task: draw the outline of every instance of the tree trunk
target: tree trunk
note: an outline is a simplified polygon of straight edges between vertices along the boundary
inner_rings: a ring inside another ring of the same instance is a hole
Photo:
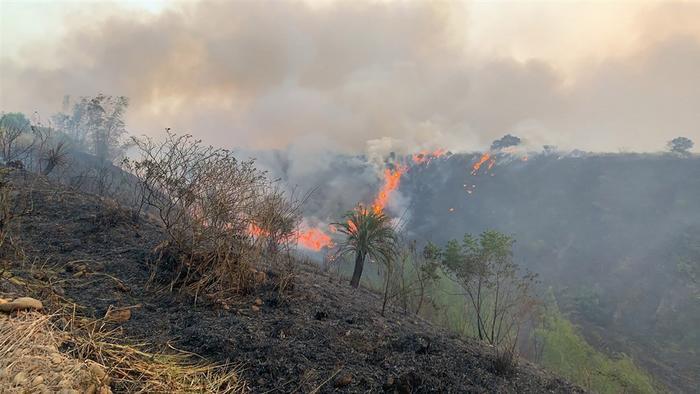
[[[355,265],[353,275],[350,284],[353,288],[358,288],[363,270],[365,255],[361,251],[357,251]]]
[[[389,290],[389,286],[392,273],[390,269],[387,269],[385,286],[384,293],[384,297],[382,307],[381,316],[384,316],[387,303],[388,299]]]

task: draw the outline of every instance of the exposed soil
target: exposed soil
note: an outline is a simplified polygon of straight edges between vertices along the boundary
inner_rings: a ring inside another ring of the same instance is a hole
[[[153,248],[164,239],[159,225],[145,218],[133,219],[131,213],[92,195],[75,192],[26,175],[15,174],[15,185],[33,184],[33,210],[21,219],[21,245],[27,257],[24,264],[10,264],[13,282],[7,273],[0,281],[0,297],[27,295],[41,299],[49,310],[59,297],[85,307],[79,313],[101,317],[112,307],[132,307],[130,319],[122,324],[127,340],[137,342],[144,341],[157,346],[168,344],[197,354],[209,360],[242,364],[242,376],[254,392],[374,392],[579,392],[583,390],[526,362],[521,362],[514,373],[504,377],[494,372],[494,349],[474,341],[465,341],[423,320],[389,311],[384,318],[380,314],[381,301],[377,295],[365,289],[355,290],[316,270],[314,266],[300,264],[292,287],[280,294],[275,285],[277,277],[271,271],[267,281],[250,294],[237,297],[228,305],[169,292],[149,283]]]

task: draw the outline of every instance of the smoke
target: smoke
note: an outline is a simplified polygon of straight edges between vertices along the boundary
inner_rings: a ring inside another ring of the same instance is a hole
[[[135,132],[153,134],[166,127],[195,134],[210,143],[254,149],[304,149],[321,141],[333,151],[381,157],[392,151],[406,153],[442,147],[455,151],[487,148],[492,140],[511,132],[533,146],[546,144],[596,151],[636,150],[661,151],[666,141],[680,134],[699,140],[700,64],[700,3],[682,3],[642,8],[635,15],[631,36],[638,37],[632,49],[580,61],[572,77],[546,58],[514,58],[505,53],[490,55],[471,50],[470,26],[475,23],[468,4],[413,2],[342,2],[318,5],[298,2],[202,2],[178,4],[153,16],[118,8],[91,18],[84,13],[65,17],[62,36],[49,44],[28,44],[12,56],[3,56],[0,64],[1,108],[6,111],[37,111],[45,117],[58,109],[63,95],[93,95],[98,92],[129,96],[132,102],[128,122]]]

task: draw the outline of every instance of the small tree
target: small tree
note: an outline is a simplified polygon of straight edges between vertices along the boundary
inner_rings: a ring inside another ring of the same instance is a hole
[[[513,146],[517,146],[521,143],[521,139],[519,137],[507,134],[499,139],[493,141],[490,148],[492,150],[498,150]]]
[[[676,137],[667,143],[669,150],[673,153],[680,154],[678,155],[686,156],[690,155],[690,149],[692,149],[694,145],[693,141],[688,138],[684,137]]]
[[[534,304],[531,295],[535,278],[533,274],[528,273],[522,277],[518,277],[518,267],[512,258],[512,247],[514,240],[510,237],[496,231],[487,231],[476,237],[465,235],[461,250],[457,255],[455,242],[450,243],[443,254],[443,263],[464,290],[475,312],[475,322],[478,338],[496,346],[506,343],[512,347],[515,346],[521,326],[531,312]]]
[[[355,209],[345,214],[343,223],[334,223],[339,232],[347,236],[346,240],[339,246],[338,253],[339,257],[351,252],[355,254],[355,265],[353,275],[350,283],[353,288],[358,288],[362,274],[365,260],[367,256],[378,262],[389,266],[397,253],[397,236],[390,219],[385,213],[359,206]]]
[[[53,116],[53,121],[56,127],[72,139],[75,146],[95,155],[102,161],[110,162],[118,158],[123,153],[124,143],[123,139],[127,132],[125,128],[124,116],[129,103],[128,98],[123,96],[109,96],[101,94],[94,97],[82,97],[73,105],[71,114],[60,113]],[[67,110],[69,103],[68,97],[64,101],[64,110]]]
[[[21,113],[10,113],[4,114],[0,117],[0,153],[5,162],[11,162],[21,158],[31,150],[31,143],[21,144],[22,137],[30,134],[31,128],[30,121]]]

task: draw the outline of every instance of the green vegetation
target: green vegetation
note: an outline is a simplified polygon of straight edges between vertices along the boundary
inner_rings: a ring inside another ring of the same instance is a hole
[[[365,260],[367,256],[374,260],[383,264],[390,268],[397,254],[397,238],[389,217],[382,212],[360,207],[345,214],[342,222],[334,223],[339,232],[346,235],[346,240],[339,247],[339,256],[351,253],[355,253],[355,266],[350,285],[356,289],[359,285]]]
[[[653,381],[644,371],[637,367],[631,358],[624,354],[615,359],[609,357],[597,351],[580,336],[573,324],[561,314],[552,295],[550,296],[544,321],[544,327],[536,330],[535,336],[542,346],[540,363],[546,368],[553,371],[570,380],[599,393],[619,393],[623,392],[644,393],[652,393],[656,392]]]
[[[532,277],[516,277],[509,249],[513,239],[500,233],[487,232],[477,237],[466,236],[464,242],[450,241],[441,249],[430,243],[425,247],[422,254],[415,253],[415,243],[411,243],[400,253],[393,269],[367,273],[364,278],[364,284],[378,291],[385,290],[387,275],[391,275],[389,297],[394,305],[406,312],[411,311],[466,338],[479,338],[479,319],[475,308],[476,292],[473,301],[465,289],[465,283],[455,279],[455,270],[464,270],[463,278],[470,278],[466,285],[478,287],[479,276],[467,275],[477,262],[493,258],[494,263],[498,260],[509,267],[510,276],[505,276],[515,283],[531,285]],[[596,350],[579,334],[575,326],[560,312],[552,291],[548,292],[546,303],[535,303],[530,292],[526,293],[528,297],[528,303],[518,302],[528,306],[528,316],[521,315],[523,309],[513,308],[505,310],[497,306],[493,292],[495,276],[491,276],[482,271],[482,284],[487,294],[482,295],[482,313],[493,318],[492,311],[497,311],[518,324],[523,331],[517,342],[519,354],[588,389],[602,393],[653,393],[657,391],[651,376],[636,365],[631,357],[623,354],[611,357]],[[597,297],[594,292],[581,290],[579,297],[582,303],[597,305]],[[487,341],[490,335],[489,319],[482,318],[481,326],[483,339]],[[351,266],[347,264],[342,272],[349,276]],[[431,273],[421,277],[422,271]],[[504,276],[500,273],[501,286]],[[489,333],[483,332],[488,325]],[[417,283],[423,283],[422,288]]]

